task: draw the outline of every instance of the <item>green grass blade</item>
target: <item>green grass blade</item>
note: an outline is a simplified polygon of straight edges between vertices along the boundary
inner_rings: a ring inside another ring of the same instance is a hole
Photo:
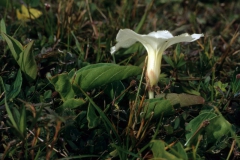
[[[21,134],[23,137],[24,138],[26,134],[26,110],[24,106],[23,106],[20,117],[19,126],[19,130]]]
[[[6,26],[4,21],[3,18],[0,22],[0,32],[5,33],[6,33]]]
[[[18,130],[18,127],[16,122],[10,109],[7,102],[7,97],[5,94],[5,106],[8,116],[8,117],[10,120],[10,121],[14,128]],[[0,78],[0,82],[5,93],[6,93],[6,90],[1,76]]]

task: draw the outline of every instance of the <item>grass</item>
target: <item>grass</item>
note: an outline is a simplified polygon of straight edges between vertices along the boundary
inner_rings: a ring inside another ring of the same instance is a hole
[[[187,1],[179,0],[163,1],[137,1],[116,0],[111,2],[103,0],[63,1],[27,0],[23,3],[28,8],[26,14],[32,11],[32,15],[24,18],[17,17],[16,11],[22,7],[19,1],[2,0],[0,4],[0,29],[1,33],[0,40],[0,134],[0,159],[160,159],[182,159],[186,160],[215,159],[239,159],[239,124],[238,117],[240,112],[239,103],[239,58],[239,13],[240,1]],[[175,35],[183,33],[203,33],[205,37],[193,43],[181,43],[168,48],[163,57],[159,82],[154,91],[157,96],[153,99],[147,99],[146,80],[144,76],[146,52],[144,48],[138,43],[127,49],[121,49],[114,55],[110,55],[110,48],[114,45],[118,29],[130,28],[138,33],[147,34],[153,31],[162,30],[168,30]]]

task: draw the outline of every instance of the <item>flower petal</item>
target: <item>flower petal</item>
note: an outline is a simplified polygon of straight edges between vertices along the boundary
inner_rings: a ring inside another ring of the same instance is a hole
[[[160,31],[154,32],[149,33],[148,35],[156,38],[168,39],[173,37],[173,36],[169,31],[165,30],[164,31]]]
[[[192,38],[195,38],[191,41],[194,41],[202,37],[204,37],[204,34],[192,34],[192,36],[191,34]]]
[[[177,43],[184,42],[191,42],[196,40],[199,39],[199,38],[205,36],[202,34],[194,34],[190,35],[187,33],[183,34],[182,34],[178,36],[174,36],[176,37],[171,38],[168,40],[166,45],[165,48],[166,49],[170,46]]]
[[[148,52],[148,59],[146,75],[147,75],[149,82],[151,87],[157,84],[158,82],[161,69],[161,65],[162,53],[156,53],[156,51],[155,50],[151,50],[151,47]]]
[[[120,29],[120,30],[117,35],[116,39],[117,43],[114,47],[111,48],[111,54],[112,54],[121,48],[125,48],[129,47],[138,41],[144,45],[147,50],[148,50],[148,47],[152,47],[152,48],[156,49],[158,45],[158,42],[157,42],[155,37],[150,36],[146,35],[142,35],[138,34],[133,31],[129,29]]]
[[[129,29],[120,29],[118,33],[116,38],[117,44],[111,48],[111,54],[115,53],[115,52],[121,48],[127,48],[134,44],[135,43],[136,43],[138,38],[139,38],[138,34],[137,34],[131,30]]]

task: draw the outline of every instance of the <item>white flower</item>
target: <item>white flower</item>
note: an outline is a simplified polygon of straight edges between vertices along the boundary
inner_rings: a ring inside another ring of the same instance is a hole
[[[148,53],[148,57],[147,70],[146,74],[149,81],[150,86],[152,87],[157,84],[161,70],[161,64],[162,56],[165,50],[170,46],[177,43],[182,42],[191,42],[196,40],[203,36],[203,34],[194,34],[190,35],[187,33],[182,34],[174,37],[169,31],[162,31],[152,32],[147,35],[140,35],[129,29],[120,29],[118,33],[116,38],[117,44],[111,48],[111,54],[112,54],[121,48],[125,48],[129,47],[138,41],[139,42],[145,47]]]

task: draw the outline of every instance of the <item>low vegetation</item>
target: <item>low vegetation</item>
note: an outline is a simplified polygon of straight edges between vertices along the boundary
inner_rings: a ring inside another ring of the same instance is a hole
[[[119,159],[124,160],[129,159],[206,160],[225,159],[229,160],[239,159],[239,148],[240,142],[239,135],[240,125],[238,121],[240,113],[239,101],[240,89],[240,74],[239,63],[240,39],[239,35],[240,11],[240,1],[204,0],[130,0],[58,0],[54,1],[38,0],[1,0],[0,5],[0,110],[0,159]],[[158,84],[153,90],[155,97],[148,99],[148,91],[147,78],[145,77],[147,52],[140,42],[126,48],[121,48],[114,54],[110,53],[111,49],[116,43],[116,36],[119,30],[128,28],[140,34],[147,34],[153,31],[168,30],[174,35],[179,35],[183,33],[204,33],[203,37],[191,43],[184,42],[171,46],[164,52]]]

